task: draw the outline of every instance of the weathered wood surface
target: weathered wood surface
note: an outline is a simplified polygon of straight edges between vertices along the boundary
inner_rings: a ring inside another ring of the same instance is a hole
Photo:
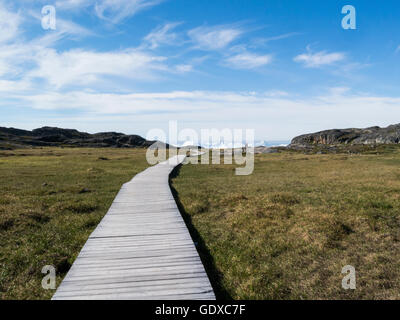
[[[126,299],[139,300],[152,299],[159,300],[182,299],[186,300],[199,299],[216,299],[213,290],[198,254],[171,192],[168,181],[169,175],[173,168],[184,161],[185,156],[179,155],[137,174],[130,182],[123,185],[108,212],[91,235],[53,297],[54,300],[85,299]]]

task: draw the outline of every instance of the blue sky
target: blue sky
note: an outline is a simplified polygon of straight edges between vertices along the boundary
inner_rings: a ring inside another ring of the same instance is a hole
[[[152,128],[167,129],[169,120],[177,120],[181,129],[233,128],[254,129],[257,140],[288,140],[296,135],[328,128],[382,126],[400,122],[399,62],[400,58],[400,4],[396,1],[354,1],[202,0],[54,0],[34,0],[0,1],[0,125],[30,129],[46,125],[73,128],[89,132],[112,131],[144,135]],[[342,7],[349,4],[356,8],[357,30],[345,30],[341,27]],[[43,30],[41,9],[45,4],[56,7],[56,30]]]

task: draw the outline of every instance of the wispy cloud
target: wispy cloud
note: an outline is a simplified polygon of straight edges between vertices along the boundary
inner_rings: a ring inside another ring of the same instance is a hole
[[[79,40],[86,37],[93,36],[97,36],[94,32],[82,26],[71,21],[65,20],[57,17],[57,27],[55,31],[47,32],[41,37],[36,38],[29,42],[33,44],[39,44],[43,46],[51,46],[55,44],[62,39]],[[41,16],[36,13],[38,12],[30,11],[31,16],[32,16],[40,21]]]
[[[21,93],[30,89],[32,84],[28,81],[22,81],[4,80],[0,80],[0,92],[10,93],[12,94]]]
[[[0,52],[0,77],[12,78],[17,76],[24,71],[23,64],[31,59],[32,53],[30,50],[30,47],[22,44],[11,44],[7,45],[2,45]]]
[[[242,35],[248,31],[243,28],[240,23],[235,23],[237,24],[210,26],[204,26],[198,27],[189,31],[188,35],[191,39],[194,45],[193,49],[197,49],[209,51],[217,51],[222,54],[222,60],[221,65],[231,68],[238,69],[255,69],[271,63],[272,59],[272,54],[262,54],[252,53],[247,51],[249,44],[247,43],[235,43]],[[291,35],[284,35],[289,37]]]
[[[85,7],[90,5],[92,1],[88,0],[60,0],[56,1],[56,7],[60,9],[73,9],[78,8]]]
[[[0,59],[0,91],[5,92],[10,89],[16,88],[8,92],[19,91],[32,87],[31,85],[40,86],[40,91],[53,90],[65,90],[78,87],[82,89],[100,90],[100,88],[116,89],[118,81],[132,83],[126,80],[147,81],[158,79],[163,73],[178,74],[186,73],[192,70],[192,65],[180,61],[170,62],[167,57],[154,54],[139,47],[134,47],[110,51],[101,51],[93,49],[56,49],[59,41],[66,38],[78,40],[85,36],[94,36],[91,31],[73,22],[57,18],[57,31],[39,33],[38,37],[28,40],[21,36],[15,37],[13,35],[22,34],[19,15],[0,6],[0,17],[4,17],[6,21],[12,20],[14,25],[6,26],[14,37],[6,38],[1,42]],[[153,32],[153,37],[149,37],[152,46],[167,40],[160,36],[156,37]],[[28,15],[40,21],[41,17],[36,10],[26,11]],[[173,25],[169,25],[164,31],[172,29]]]
[[[19,32],[19,27],[22,19],[20,15],[20,14],[10,11],[4,6],[2,2],[0,2],[0,31],[1,29],[0,36],[0,44],[3,43],[7,42],[16,38]]]
[[[145,80],[154,76],[152,71],[159,70],[166,70],[166,67],[161,62],[167,58],[152,55],[133,49],[111,52],[102,52],[79,50],[72,50],[60,53],[55,50],[49,50],[40,53],[36,58],[38,67],[29,73],[29,77],[39,78],[58,88],[70,85],[76,86],[92,84],[102,80],[105,76],[113,76]]]
[[[147,9],[159,4],[165,0],[103,0],[96,3],[95,7],[95,11],[98,17],[112,22],[116,23],[126,18],[134,15],[140,11]]]
[[[250,47],[254,47],[263,46],[269,43],[269,42],[281,40],[293,37],[294,36],[299,35],[302,33],[294,32],[290,32],[292,33],[287,33],[279,35],[266,38],[256,38],[251,40],[250,43]]]
[[[294,59],[295,62],[303,63],[305,67],[312,68],[317,68],[323,66],[330,65],[340,61],[344,60],[346,56],[344,53],[340,52],[336,52],[330,53],[326,51],[322,51],[314,53],[312,53],[308,48],[308,52],[297,56]]]
[[[91,0],[59,0],[55,3],[57,8],[63,10],[75,10],[75,9],[91,7],[93,6],[95,14],[100,18],[108,21],[113,23],[117,23],[127,18],[132,16],[141,11],[152,7],[158,5],[166,0],[99,0],[95,1]]]
[[[180,64],[175,67],[176,72],[179,73],[185,73],[189,72],[193,70],[193,66],[189,64]]]
[[[241,69],[252,69],[264,66],[272,62],[272,55],[260,55],[252,53],[248,53],[246,52],[229,57],[226,61],[226,64],[231,67]]]
[[[168,23],[158,27],[149,33],[144,39],[144,43],[151,49],[155,49],[159,47],[161,45],[171,45],[176,41],[178,37],[177,33],[171,31],[181,24],[180,22],[176,22],[174,23]]]
[[[71,36],[75,39],[80,39],[84,37],[90,36],[94,36],[95,34],[94,32],[82,26],[71,21],[66,20],[58,18],[57,21],[57,32],[60,37],[67,36]]]
[[[188,34],[195,46],[197,48],[205,50],[218,50],[222,49],[226,47],[234,41],[241,35],[244,33],[244,30],[238,27],[227,25],[220,25],[218,26],[211,26],[213,27],[204,26],[198,27],[189,31]]]

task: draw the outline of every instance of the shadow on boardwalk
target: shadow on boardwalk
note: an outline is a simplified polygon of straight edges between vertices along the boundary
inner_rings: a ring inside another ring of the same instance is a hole
[[[179,175],[182,164],[180,164],[172,171],[169,177],[169,182],[170,188],[179,210],[183,218],[191,236],[193,240],[196,244],[196,248],[199,254],[201,260],[203,264],[212,286],[217,300],[232,300],[232,298],[229,294],[223,287],[221,283],[222,277],[221,273],[216,268],[214,259],[212,256],[203,239],[195,227],[193,226],[191,217],[186,211],[179,198],[179,194],[172,184],[172,180]]]

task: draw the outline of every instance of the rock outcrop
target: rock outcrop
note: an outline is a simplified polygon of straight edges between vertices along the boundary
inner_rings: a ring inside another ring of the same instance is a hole
[[[321,145],[358,144],[400,144],[400,124],[395,125],[392,125],[385,128],[377,127],[379,126],[362,129],[353,128],[349,129],[337,129],[327,130],[309,134],[305,134],[294,138],[290,145],[291,147],[313,145]]]
[[[154,141],[149,141],[137,135],[126,135],[122,133],[112,132],[108,132],[92,134],[82,132],[72,129],[64,129],[53,127],[44,127],[30,131],[11,128],[0,127],[0,147],[5,148],[12,148],[32,146],[62,146],[85,147],[106,147],[125,148],[148,147],[154,143]]]

